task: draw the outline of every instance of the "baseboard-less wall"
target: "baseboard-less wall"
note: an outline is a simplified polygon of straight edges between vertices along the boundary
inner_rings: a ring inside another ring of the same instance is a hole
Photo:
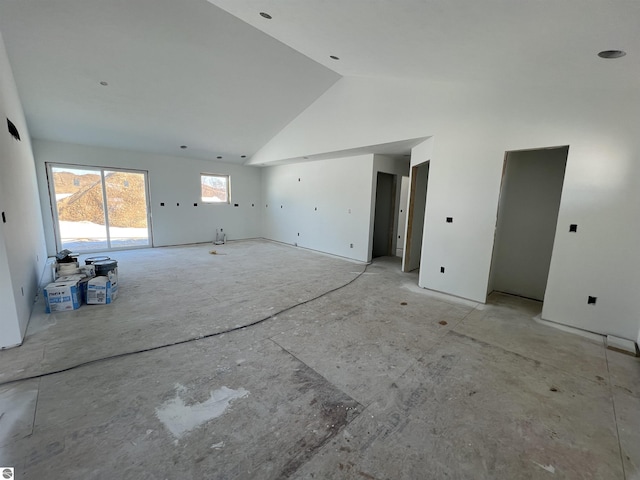
[[[0,206],[3,215],[0,221],[0,348],[14,346],[22,343],[38,288],[38,283],[44,268],[46,260],[43,229],[39,206],[35,174],[35,169],[29,134],[14,79],[1,36],[0,37]],[[8,127],[10,120],[17,131],[19,138],[13,136]]]
[[[257,165],[283,160],[429,136],[433,139],[420,276],[420,286],[481,302],[486,299],[504,154],[508,151],[570,145],[566,174],[556,236],[545,298],[543,318],[588,330],[633,339],[638,333],[637,286],[640,282],[640,256],[636,254],[640,239],[640,230],[633,227],[640,213],[640,137],[636,132],[640,119],[640,91],[626,87],[603,94],[600,90],[555,82],[547,85],[515,85],[506,80],[484,85],[469,81],[449,82],[343,77],[250,159]],[[578,235],[568,233],[568,224],[578,223]],[[587,296],[598,296],[597,306],[587,304]]]
[[[263,169],[263,200],[261,206],[263,213],[263,234],[265,238],[366,262],[369,254],[369,232],[372,192],[373,154],[269,167]]]
[[[153,246],[167,246],[213,241],[217,228],[223,228],[229,239],[255,238],[260,236],[261,169],[228,163],[188,158],[173,157],[154,154],[39,140],[34,140],[33,145],[38,178],[39,193],[49,255],[54,254],[56,250],[45,163],[85,165],[143,170],[148,172]],[[231,204],[203,204],[200,197],[200,173],[229,174],[231,183]]]
[[[408,161],[397,160],[385,155],[366,154],[354,156],[268,167],[263,169],[263,237],[270,239],[360,261],[370,261],[373,238],[373,220],[375,200],[375,185],[378,172],[390,173],[399,177],[408,173]],[[401,193],[397,188],[397,197]]]

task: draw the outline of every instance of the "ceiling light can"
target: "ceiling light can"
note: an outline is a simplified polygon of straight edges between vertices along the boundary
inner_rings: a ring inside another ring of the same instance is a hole
[[[609,59],[615,59],[620,58],[626,55],[626,52],[625,52],[621,50],[605,50],[600,52],[599,51],[598,55],[600,58]]]

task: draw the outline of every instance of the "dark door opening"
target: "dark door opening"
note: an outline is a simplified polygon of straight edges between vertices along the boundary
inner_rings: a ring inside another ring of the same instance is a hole
[[[372,255],[373,258],[383,256],[394,255],[393,248],[395,211],[396,184],[395,176],[387,173],[378,172],[377,177],[376,198],[375,202],[374,225]]]

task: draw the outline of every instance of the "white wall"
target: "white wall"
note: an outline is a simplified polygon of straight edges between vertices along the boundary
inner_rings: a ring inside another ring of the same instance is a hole
[[[367,261],[370,254],[370,240],[372,233],[370,229],[373,187],[372,183],[374,156],[371,154],[263,168],[263,234],[265,238],[341,256],[361,261]]]
[[[637,299],[640,259],[636,252],[640,237],[637,220],[640,215],[640,136],[636,135],[640,119],[640,90],[623,89],[604,91],[565,85],[523,87],[497,81],[491,87],[469,84],[344,77],[252,157],[253,164],[268,163],[277,160],[433,135],[433,144],[424,235],[420,286],[483,302],[487,291],[502,166],[505,151],[566,145],[570,147],[558,225],[579,224],[579,235],[557,229],[543,313],[543,318],[589,330],[634,339],[638,336]],[[587,295],[598,296],[597,306],[587,306]],[[446,275],[439,272],[439,265],[447,266]],[[455,217],[452,224],[444,223],[447,216]]]
[[[229,240],[260,237],[261,170],[257,168],[227,163],[120,150],[116,149],[84,146],[40,140],[33,141],[39,188],[47,242],[47,250],[51,256],[56,250],[53,229],[53,222],[46,176],[46,162],[144,170],[148,171],[153,241],[153,246],[163,246],[213,241],[217,227],[223,228]],[[231,204],[202,204],[200,197],[200,173],[210,173],[229,174],[231,179]],[[166,206],[159,206],[163,201]]]
[[[518,295],[543,301],[549,271],[560,203],[567,155],[567,148],[511,152],[507,155],[505,172],[502,183],[491,274],[491,285],[489,289]]]
[[[0,211],[5,213],[6,223],[0,223],[0,348],[21,344],[25,333],[38,286],[46,261],[42,220],[39,207],[34,164],[29,135],[14,79],[1,36],[0,37]],[[21,138],[18,142],[9,134],[6,121],[8,117],[18,129]]]
[[[399,205],[397,205],[398,215],[398,226],[396,250],[396,256],[402,257],[403,255],[406,235],[407,215],[407,210],[409,195],[409,186],[410,188],[409,176],[403,176],[400,181],[400,198]]]

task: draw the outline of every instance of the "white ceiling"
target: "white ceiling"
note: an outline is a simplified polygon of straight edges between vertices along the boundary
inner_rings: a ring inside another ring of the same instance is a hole
[[[566,84],[593,87],[638,87],[640,35],[640,0],[335,0],[208,0],[214,4],[344,76],[400,77],[450,81],[504,83],[518,82],[527,85]],[[598,59],[596,53],[606,49],[624,49],[630,54],[618,61]],[[257,12],[268,12],[274,18],[265,21]],[[329,59],[330,55],[339,56],[339,61]]]
[[[340,78],[337,74],[203,0],[1,0],[0,5],[0,25],[32,136],[38,138],[210,159],[222,156],[224,161],[244,163],[243,155],[250,156]]]
[[[640,0],[208,0],[1,0],[0,24],[33,137],[205,158],[223,157],[223,161],[245,162],[240,156],[253,154],[343,75],[396,77],[482,84],[494,89],[502,84],[529,87],[563,85],[603,92],[637,88],[640,77]],[[625,49],[629,55],[619,60],[602,60],[595,55],[604,49]],[[273,15],[271,21],[259,16],[260,11]],[[190,147],[180,151],[181,143]]]

